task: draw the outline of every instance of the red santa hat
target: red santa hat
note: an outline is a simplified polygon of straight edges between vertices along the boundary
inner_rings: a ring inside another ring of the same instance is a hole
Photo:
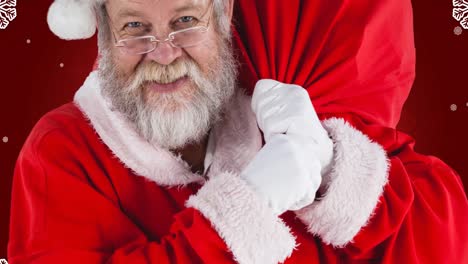
[[[59,37],[66,40],[85,39],[92,37],[96,31],[96,14],[94,9],[94,5],[99,2],[103,2],[106,0],[55,0],[50,7],[47,16],[47,20],[50,30]]]

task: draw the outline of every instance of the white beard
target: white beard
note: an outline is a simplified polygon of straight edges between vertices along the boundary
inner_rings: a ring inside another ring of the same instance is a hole
[[[212,67],[208,71],[207,77],[203,76],[197,65],[192,61],[184,62],[186,73],[189,77],[191,85],[174,92],[157,94],[149,93],[142,88],[142,81],[154,78],[145,74],[136,74],[125,80],[120,75],[114,68],[109,54],[102,54],[99,71],[103,86],[103,96],[110,99],[113,107],[125,115],[143,137],[152,144],[168,149],[179,149],[188,144],[199,143],[207,136],[210,129],[222,117],[223,107],[233,96],[235,89],[236,68],[229,43],[221,43],[220,53]],[[169,64],[167,69],[161,71],[162,76],[175,73]],[[153,75],[154,71],[148,71]]]

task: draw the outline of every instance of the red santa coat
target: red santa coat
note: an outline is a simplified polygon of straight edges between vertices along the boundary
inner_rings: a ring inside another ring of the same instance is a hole
[[[74,103],[67,104],[49,113],[40,120],[25,143],[18,160],[13,183],[10,237],[8,251],[10,263],[231,263],[355,263],[467,263],[467,200],[457,175],[439,160],[422,156],[414,152],[408,138],[403,136],[397,140],[408,142],[398,152],[399,159],[387,160],[384,148],[351,126],[342,119],[332,118],[322,122],[334,141],[335,154],[333,171],[324,178],[324,194],[322,199],[297,212],[288,212],[277,218],[264,204],[258,201],[256,195],[237,175],[261,148],[261,135],[250,107],[249,97],[240,94],[229,104],[226,119],[211,130],[214,146],[213,159],[206,178],[192,172],[184,161],[168,152],[144,141],[124,118],[111,110],[107,101],[101,95],[98,74],[93,71],[76,95]]]

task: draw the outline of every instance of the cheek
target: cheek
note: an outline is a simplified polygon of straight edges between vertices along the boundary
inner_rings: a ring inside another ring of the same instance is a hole
[[[219,59],[219,45],[215,37],[211,37],[211,38],[201,44],[190,49],[186,50],[188,55],[198,64],[203,72],[207,73],[211,67],[215,67]]]
[[[134,73],[136,67],[141,59],[141,56],[131,56],[123,54],[118,50],[117,49],[113,49],[112,54],[112,60],[115,66],[119,73],[120,73],[127,77]]]

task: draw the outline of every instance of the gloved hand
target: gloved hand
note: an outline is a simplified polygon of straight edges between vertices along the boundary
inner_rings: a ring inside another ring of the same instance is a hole
[[[306,90],[299,85],[286,84],[269,79],[265,79],[257,82],[252,99],[252,108],[256,116],[258,124],[264,134],[265,142],[268,142],[276,134],[284,134],[292,136],[299,136],[298,140],[303,140],[303,143],[298,144],[305,145],[311,146],[309,150],[313,152],[319,160],[322,168],[322,174],[327,173],[330,168],[333,157],[333,142],[329,137],[327,132],[323,127],[317,115]]]
[[[300,139],[300,136],[296,137],[292,137],[282,134],[275,134],[269,138],[269,140],[254,158],[240,174],[240,175],[254,190],[269,207],[278,215],[288,210],[298,210],[314,202],[315,194],[321,183],[320,166],[319,161],[315,157],[309,158],[310,154],[304,152],[311,146],[307,146],[308,142]]]

